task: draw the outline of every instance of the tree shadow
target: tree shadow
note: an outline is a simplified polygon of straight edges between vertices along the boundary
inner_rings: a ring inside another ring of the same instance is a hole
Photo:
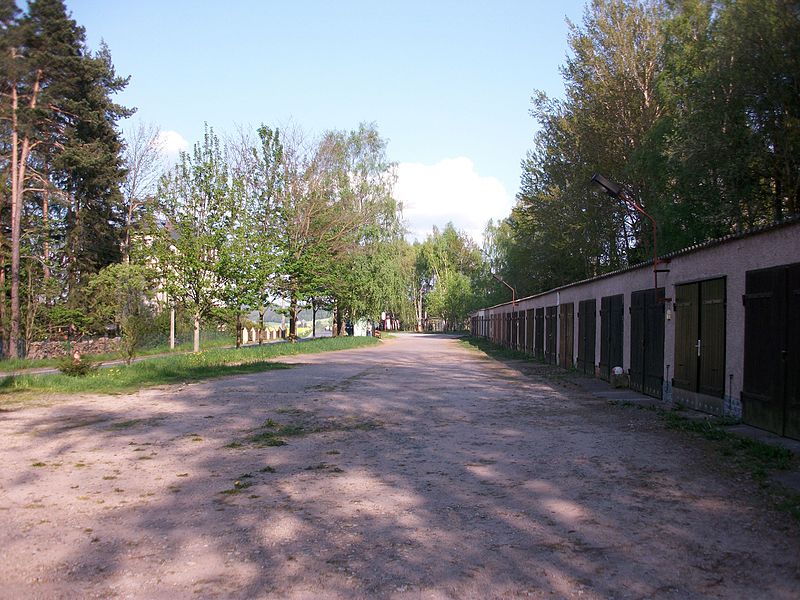
[[[34,434],[21,441],[16,454],[33,453],[47,464],[74,452],[86,467],[21,469],[7,486],[39,490],[50,485],[80,485],[73,495],[49,504],[54,534],[61,529],[58,518],[92,532],[67,535],[68,544],[44,570],[74,587],[94,592],[157,596],[173,588],[202,597],[328,596],[335,597],[499,597],[521,595],[568,597],[584,592],[590,597],[699,597],[710,595],[792,596],[791,570],[798,557],[796,528],[782,532],[783,542],[762,534],[770,523],[758,522],[759,532],[737,532],[736,519],[752,517],[753,506],[730,496],[731,487],[708,471],[697,448],[676,448],[674,438],[640,415],[633,429],[602,401],[578,400],[546,383],[525,377],[514,365],[482,360],[441,341],[445,336],[430,334],[406,341],[389,351],[354,351],[332,354],[288,371],[260,373],[134,395],[139,404],[114,407],[112,399],[20,418]],[[281,447],[252,443],[254,431],[294,427]],[[784,577],[733,577],[739,564],[753,572]],[[27,547],[23,538],[14,537],[6,552]],[[91,462],[92,449],[102,449],[101,459]],[[22,491],[11,502],[26,499]]]

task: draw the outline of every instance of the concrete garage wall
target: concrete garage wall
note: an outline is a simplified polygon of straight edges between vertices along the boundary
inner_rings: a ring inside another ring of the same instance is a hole
[[[662,257],[668,264],[658,266],[670,270],[659,274],[659,287],[665,288],[665,295],[672,300],[666,304],[664,340],[664,381],[662,396],[665,401],[677,400],[692,407],[718,414],[740,417],[742,410],[740,396],[743,378],[745,309],[742,298],[745,293],[745,278],[748,271],[800,262],[800,220],[795,219],[775,226],[709,242]],[[724,277],[726,294],[725,313],[725,398],[712,398],[672,388],[671,379],[674,375],[675,353],[675,316],[674,312],[675,286]],[[631,322],[631,296],[633,292],[653,288],[652,263],[647,263],[618,272],[579,282],[519,300],[513,307],[508,303],[480,310],[473,314],[473,333],[491,337],[495,342],[507,344],[504,319],[500,327],[486,326],[486,319],[498,315],[569,303],[574,303],[575,313],[573,366],[577,358],[579,328],[577,322],[579,301],[595,298],[597,303],[595,346],[595,372],[599,364],[601,343],[600,334],[601,320],[599,314],[602,297],[624,294],[623,367],[627,373],[630,368]],[[526,348],[526,329],[524,320],[519,321],[518,349]]]

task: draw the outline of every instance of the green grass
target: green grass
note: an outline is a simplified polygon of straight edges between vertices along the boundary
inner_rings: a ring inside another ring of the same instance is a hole
[[[479,337],[465,336],[459,340],[459,344],[466,348],[483,352],[488,355],[495,358],[532,360],[531,356],[523,352],[497,345],[484,338]]]
[[[58,367],[63,358],[31,359],[26,358],[20,359],[8,359],[0,360],[0,372],[8,372],[39,368],[45,368]],[[162,343],[137,350],[136,357],[142,357],[176,353],[185,353],[193,351],[193,341],[188,341],[177,343],[174,350],[170,350],[168,342]],[[201,340],[201,347],[205,350],[229,347],[235,345],[235,337],[224,335],[218,335]],[[94,362],[107,362],[125,359],[122,352],[112,352],[108,353],[85,355]]]
[[[699,436],[711,442],[736,470],[751,477],[762,488],[770,491],[775,507],[791,515],[800,522],[800,495],[780,485],[770,482],[768,477],[771,472],[798,468],[798,458],[789,449],[739,435],[724,429],[733,422],[724,418],[690,419],[677,412],[627,403],[611,403],[626,408],[635,408],[655,411],[663,420],[667,428]]]
[[[149,359],[126,366],[122,364],[102,369],[86,377],[70,377],[60,374],[7,376],[0,381],[0,401],[20,398],[27,393],[117,393],[134,391],[144,387],[201,380],[220,376],[251,373],[274,369],[289,368],[283,364],[269,361],[276,357],[363,347],[380,343],[376,339],[369,337],[343,337],[339,338],[325,338],[299,343],[272,344],[234,349],[212,349],[196,354],[185,354]]]
[[[754,439],[733,434],[723,428],[730,422],[724,420],[706,419],[700,420],[688,419],[674,412],[660,411],[668,428],[695,433],[708,440],[719,442],[721,454],[731,457],[741,465],[749,469],[754,477],[759,480],[765,478],[767,472],[773,470],[788,470],[794,466],[794,454],[785,447],[771,445]]]

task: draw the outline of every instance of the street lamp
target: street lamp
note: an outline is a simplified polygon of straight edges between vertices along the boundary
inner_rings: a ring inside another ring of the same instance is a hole
[[[622,200],[627,205],[643,215],[649,220],[652,226],[653,246],[653,262],[654,290],[657,298],[658,294],[658,272],[668,272],[670,269],[659,269],[657,265],[669,262],[658,260],[657,245],[657,229],[655,220],[650,214],[646,212],[638,201],[622,186],[610,180],[599,174],[594,174],[591,179],[592,184],[599,190],[616,199]],[[667,301],[667,298],[661,298],[660,301]]]
[[[511,290],[512,294],[512,306],[516,305],[516,289],[509,284],[500,277],[494,273],[490,273],[492,278],[504,285]]]

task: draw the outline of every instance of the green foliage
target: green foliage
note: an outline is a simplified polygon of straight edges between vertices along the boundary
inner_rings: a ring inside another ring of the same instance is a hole
[[[220,147],[219,140],[211,128],[206,127],[203,142],[195,145],[192,153],[182,153],[179,162],[162,180],[149,216],[149,227],[143,252],[152,256],[160,283],[170,299],[188,310],[194,316],[196,335],[195,351],[199,351],[199,324],[209,313],[215,304],[238,298],[236,291],[242,287],[237,275],[248,276],[249,272],[245,265],[236,261],[242,251],[239,234],[243,227],[237,205],[238,187],[231,183],[228,165]]]
[[[70,357],[66,357],[59,362],[58,367],[59,371],[65,375],[71,377],[85,377],[94,373],[96,373],[100,366],[100,363],[84,358],[75,359]]]
[[[489,265],[483,257],[480,250],[471,238],[455,229],[452,223],[448,223],[442,231],[435,227],[424,242],[414,244],[414,262],[411,289],[411,296],[415,307],[417,323],[421,327],[425,317],[442,319],[447,329],[458,330],[463,328],[469,312],[484,303],[487,297],[486,290],[491,289]]]
[[[622,184],[657,221],[659,254],[800,212],[800,21],[792,2],[765,0],[592,0],[586,8],[582,25],[571,25],[568,57],[562,69],[566,92],[564,100],[554,100],[536,92],[531,113],[540,127],[524,163],[521,187],[513,213],[497,230],[498,270],[507,280],[517,281],[523,294],[534,293],[652,258],[653,242],[650,223],[621,202],[589,190],[590,175],[598,172]]]
[[[141,266],[122,263],[108,266],[90,280],[87,286],[87,296],[89,300],[90,315],[93,320],[95,330],[101,331],[111,325],[121,331],[121,351],[128,364],[134,358],[138,350],[156,327],[149,303],[153,286],[151,273]]]
[[[67,328],[73,327],[76,333],[82,333],[88,331],[92,323],[92,319],[84,310],[75,308],[69,308],[63,305],[55,305],[47,311],[47,317],[52,327]]]

